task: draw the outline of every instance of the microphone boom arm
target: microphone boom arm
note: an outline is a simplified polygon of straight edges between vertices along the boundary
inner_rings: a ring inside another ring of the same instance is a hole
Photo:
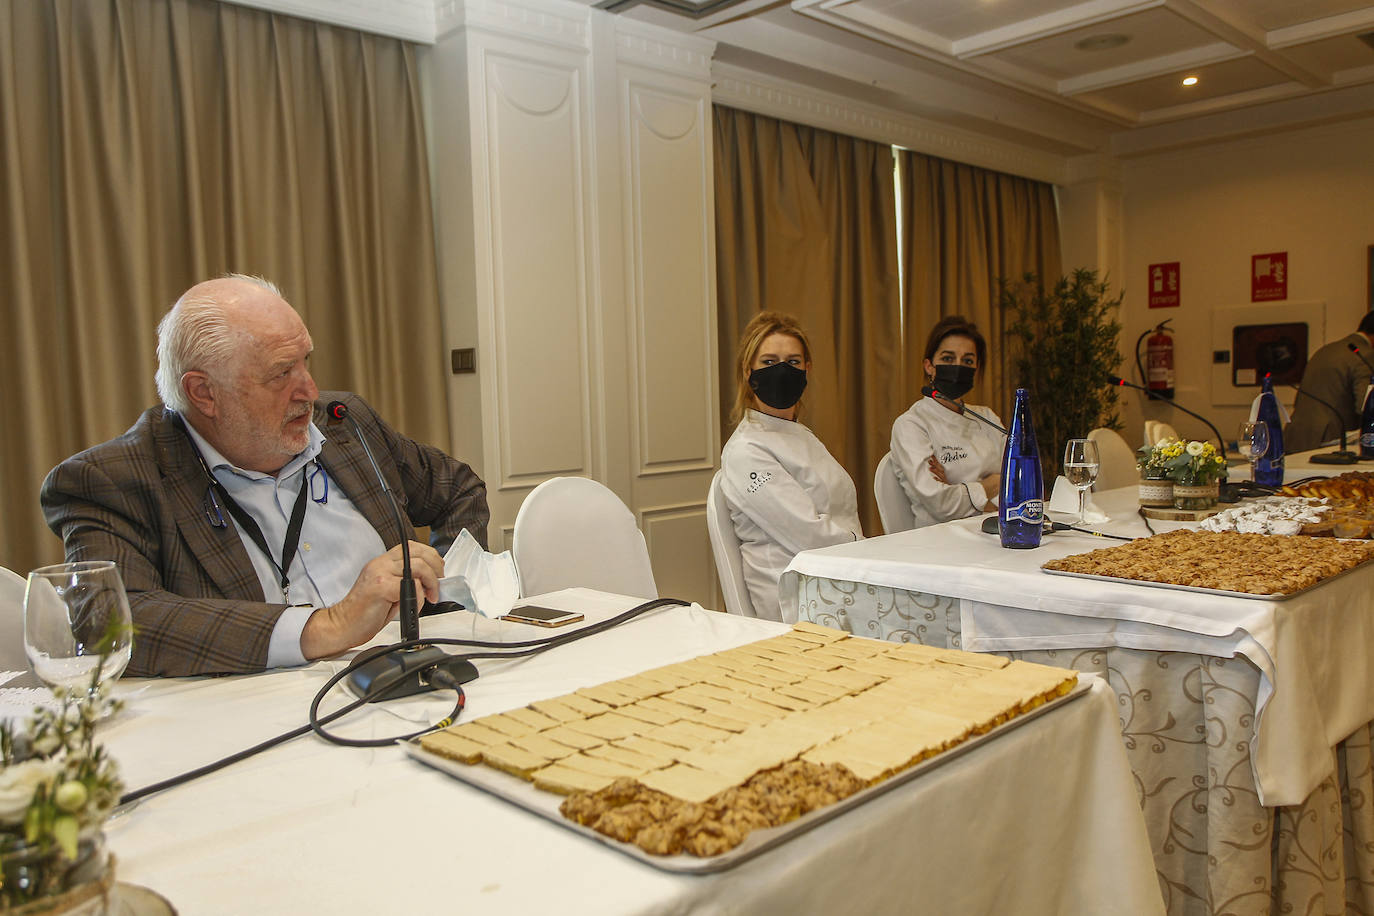
[[[419,638],[418,605],[409,547],[411,527],[405,521],[394,493],[379,465],[358,422],[342,403],[330,403],[329,410],[330,416],[347,421],[362,447],[386,495],[398,528],[403,563],[399,599],[399,620],[403,640],[414,640]]]
[[[1108,383],[1121,387],[1128,387],[1142,391],[1151,399],[1163,401],[1175,408],[1203,422],[1216,437],[1223,459],[1229,458],[1225,443],[1219,431],[1212,422],[1205,417],[1182,406],[1175,401],[1162,396],[1144,386],[1134,384],[1118,376],[1108,376]]]
[[[928,384],[922,388],[922,395],[929,397],[933,397],[950,407],[961,415],[971,416],[1005,436],[1009,435],[1007,430],[989,419],[974,411],[957,401],[945,397]]]

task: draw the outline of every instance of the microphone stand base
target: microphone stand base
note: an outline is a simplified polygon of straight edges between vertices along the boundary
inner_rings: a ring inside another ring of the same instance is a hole
[[[346,686],[358,698],[369,696],[375,682],[387,683],[393,678],[400,678],[396,683],[376,696],[371,697],[372,702],[395,699],[432,691],[436,689],[423,675],[438,667],[445,667],[458,683],[466,683],[476,678],[479,674],[470,661],[452,656],[433,645],[399,651],[382,651],[362,664],[345,679]]]
[[[1317,464],[1332,464],[1341,465],[1354,464],[1360,460],[1359,455],[1350,451],[1333,451],[1335,452],[1312,455],[1308,460]]]

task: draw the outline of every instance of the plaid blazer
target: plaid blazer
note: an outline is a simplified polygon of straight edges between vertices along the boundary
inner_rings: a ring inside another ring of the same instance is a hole
[[[207,513],[208,479],[174,413],[160,406],[147,410],[127,433],[64,461],[46,476],[40,497],[47,524],[63,539],[67,560],[114,559],[125,583],[136,630],[129,674],[172,676],[256,671],[265,666],[270,635],[285,605],[264,603],[264,593],[230,514],[223,511],[224,527],[213,526]],[[344,401],[367,435],[378,463],[412,525],[431,527],[431,543],[442,553],[464,527],[485,546],[489,515],[484,484],[468,465],[396,433],[358,396],[342,392],[321,392],[313,419],[323,429],[328,421],[323,406],[335,398]],[[399,543],[399,532],[384,492],[350,426],[338,422],[330,428],[319,459],[379,534],[388,549]]]

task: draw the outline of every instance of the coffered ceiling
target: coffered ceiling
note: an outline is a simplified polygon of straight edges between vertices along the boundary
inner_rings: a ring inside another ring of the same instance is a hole
[[[1350,0],[873,0],[573,0],[625,17],[716,41],[714,70],[721,85],[756,75],[822,93],[839,105],[856,103],[1062,158],[1099,153],[1123,157],[1225,137],[1247,136],[1334,120],[1374,116],[1374,5]],[[459,0],[232,0],[425,42],[433,42]]]
[[[1125,151],[1219,128],[1235,133],[1250,118],[1253,127],[1374,114],[1374,6],[1352,0],[1027,0],[759,0],[703,0],[705,14],[684,13],[682,6],[698,0],[611,0],[600,5],[671,27],[693,30],[718,42],[717,60],[774,68],[839,90],[838,79],[920,114],[962,121],[969,127],[1011,136],[1002,105],[947,104],[939,78],[1039,111],[1054,111],[1015,128],[1046,148]]]

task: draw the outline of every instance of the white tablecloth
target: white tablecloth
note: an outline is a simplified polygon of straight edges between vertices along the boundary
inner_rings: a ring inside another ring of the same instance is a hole
[[[711,876],[681,876],[651,868],[409,759],[398,749],[347,750],[307,736],[187,785],[151,797],[109,825],[121,879],[153,887],[185,914],[342,912],[661,913],[706,912],[1156,913],[1163,907],[1134,786],[1121,744],[1110,690],[1096,680],[1091,693],[731,871]],[[132,788],[158,781],[300,725],[310,698],[338,663],[320,663],[303,668],[236,678],[125,682],[123,692],[143,688],[103,733]],[[481,716],[669,662],[764,638],[784,627],[693,608],[663,610],[602,635],[523,661],[478,662],[482,677],[468,686],[468,717]],[[369,708],[342,732],[355,737],[401,733],[416,726],[402,719],[438,719],[452,702],[432,697]],[[594,621],[633,605],[632,599],[575,589],[540,598],[540,602],[582,610]],[[476,628],[468,614],[424,619],[425,635],[467,636]],[[504,625],[507,640],[545,635],[543,631]],[[482,620],[478,635],[489,636],[498,625]]]
[[[780,587],[785,618],[796,620],[801,576],[882,586],[957,599],[964,649],[982,651],[1119,647],[1249,659],[1260,671],[1254,744],[1250,756],[1262,802],[1267,806],[1300,804],[1332,771],[1331,747],[1374,717],[1374,668],[1368,661],[1368,647],[1374,644],[1374,569],[1366,568],[1322,584],[1281,602],[1051,575],[1039,568],[1047,560],[1119,543],[1075,532],[1050,534],[1033,550],[1002,549],[996,536],[981,533],[979,517],[799,554],[788,568]],[[1098,529],[1140,537],[1149,533],[1136,513],[1135,487],[1095,494],[1096,503],[1114,519]],[[1184,526],[1180,523],[1153,521],[1158,532]]]

